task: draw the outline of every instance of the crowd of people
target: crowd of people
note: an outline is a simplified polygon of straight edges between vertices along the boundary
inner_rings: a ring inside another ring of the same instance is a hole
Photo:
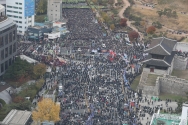
[[[62,65],[58,65],[59,68],[54,71],[52,71],[49,79],[40,90],[41,91],[52,88],[56,82],[57,84],[58,100],[60,103],[61,109],[60,116],[61,120],[56,124],[63,125],[116,125],[120,125],[124,124],[129,125],[142,125],[141,119],[142,119],[148,115],[152,116],[160,107],[152,108],[148,106],[142,106],[139,104],[143,102],[154,103],[149,101],[140,93],[135,91],[130,88],[132,82],[141,72],[140,70],[142,65],[140,62],[145,59],[143,52],[148,45],[137,42],[130,44],[126,37],[126,32],[117,32],[119,33],[112,32],[110,36],[106,36],[90,9],[77,9],[63,9],[63,14],[64,18],[68,19],[67,26],[70,32],[64,40],[59,40],[55,42],[49,41],[45,41],[41,43],[21,43],[19,50],[19,54],[24,54],[40,62],[45,62],[49,67],[58,66],[53,63],[46,63],[46,58],[49,62],[50,57],[51,62],[60,57],[65,59],[66,63]],[[66,56],[67,54],[71,55],[71,54],[85,54],[86,55],[78,59],[73,56]],[[66,54],[62,53],[64,47],[68,50]],[[38,94],[35,99],[39,101],[41,94]],[[109,60],[106,56],[110,56],[115,60]],[[64,86],[61,91],[58,86]],[[87,54],[89,55],[87,59],[84,58]],[[33,104],[37,104],[36,100]]]

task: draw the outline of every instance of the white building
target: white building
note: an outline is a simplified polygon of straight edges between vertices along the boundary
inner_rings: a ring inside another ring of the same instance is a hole
[[[50,21],[57,21],[61,19],[62,17],[62,0],[48,0],[47,13],[49,22]]]
[[[6,0],[0,0],[0,4],[5,5],[6,4]]]
[[[25,31],[27,31],[27,28],[30,26],[34,26],[34,22],[35,8],[35,0],[7,0],[6,3],[6,15],[12,19],[13,19],[15,23],[16,23],[18,27],[17,28],[18,33],[21,33],[19,34],[24,35]]]

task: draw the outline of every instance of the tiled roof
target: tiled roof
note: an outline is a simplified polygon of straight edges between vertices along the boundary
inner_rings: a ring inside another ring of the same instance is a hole
[[[174,47],[177,42],[177,41],[170,39],[162,37],[158,38],[156,38],[152,39],[152,41],[148,49],[145,50],[146,54],[147,53],[162,55],[170,55],[173,50]]]
[[[156,59],[151,58],[151,59],[143,61],[144,65],[145,64],[156,66],[166,67],[170,67],[170,63],[169,65],[166,61],[162,60]]]

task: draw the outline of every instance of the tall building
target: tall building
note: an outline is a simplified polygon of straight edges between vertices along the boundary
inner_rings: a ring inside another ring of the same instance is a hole
[[[34,22],[35,8],[35,0],[7,0],[6,3],[6,15],[12,19],[16,23],[18,27],[17,28],[18,33],[22,35],[24,35],[27,30],[28,27],[33,26],[34,26]]]
[[[62,0],[48,0],[47,13],[49,22],[50,21],[57,21],[61,19],[62,17]]]
[[[5,74],[5,71],[14,61],[16,55],[17,45],[16,40],[17,42],[17,37],[16,39],[17,33],[17,27],[13,20],[5,16],[5,10],[4,6],[0,5],[0,77],[4,72]]]

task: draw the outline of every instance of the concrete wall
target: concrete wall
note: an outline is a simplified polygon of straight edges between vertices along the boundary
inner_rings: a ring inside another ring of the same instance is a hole
[[[150,86],[142,84],[139,84],[138,89],[139,91],[139,89],[143,91],[141,92],[145,95],[147,95],[158,96],[160,93],[160,82],[157,81],[159,80],[157,77],[156,84],[155,86]]]
[[[186,58],[175,55],[174,57],[173,66],[174,64],[174,69],[183,70],[185,70],[187,67],[188,59]]]
[[[186,95],[185,92],[188,92],[188,80],[178,78],[175,76],[165,75],[162,77],[158,77],[156,80],[156,85],[154,86],[149,86],[142,83],[143,84],[139,84],[138,89],[138,90],[142,90],[142,93],[145,95],[157,96],[161,94],[159,93],[164,93],[180,95],[184,96]]]
[[[180,95],[185,95],[185,92],[188,92],[188,81],[184,79],[177,78],[176,76],[172,76],[166,75],[162,77],[159,77],[159,81],[158,81],[160,84],[160,92],[165,93]]]

